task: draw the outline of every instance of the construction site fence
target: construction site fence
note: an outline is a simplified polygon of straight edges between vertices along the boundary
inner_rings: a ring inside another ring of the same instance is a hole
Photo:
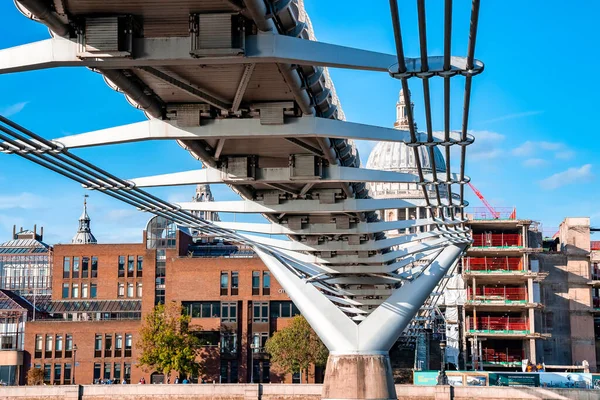
[[[519,271],[523,270],[523,262],[522,257],[463,257],[463,269],[466,271]]]
[[[494,208],[494,212],[484,207],[470,207],[466,209],[467,217],[472,220],[516,220],[516,209],[511,207]]]
[[[448,383],[453,386],[501,386],[534,387],[552,388],[593,389],[600,391],[600,374],[596,374],[580,372],[546,372],[545,370],[541,372],[496,372],[474,371],[448,371],[446,374],[448,378]],[[413,380],[414,385],[425,386],[432,386],[437,385],[437,380],[439,375],[439,371],[414,371]],[[566,397],[556,395],[557,399]],[[596,398],[594,394],[591,398]],[[524,369],[525,365],[520,368]]]
[[[590,242],[591,248],[591,250],[600,250],[600,241],[592,241]]]
[[[485,363],[495,364],[496,363],[516,363],[521,362],[524,358],[524,352],[522,348],[514,348],[512,349],[507,347],[502,349],[485,347],[482,350],[482,361]]]
[[[529,327],[528,319],[521,317],[497,317],[487,316],[474,318],[469,316],[467,319],[467,329],[471,331],[495,331],[499,332],[522,331],[528,331]]]
[[[480,233],[476,234],[473,234],[473,247],[519,247],[523,245],[522,240],[522,235],[517,233],[518,234],[500,233],[496,234],[490,233]]]
[[[526,288],[520,287],[488,287],[484,286],[482,287],[476,287],[474,295],[472,287],[468,287],[468,299],[471,300],[510,300],[516,301],[523,300],[527,300],[527,292]]]

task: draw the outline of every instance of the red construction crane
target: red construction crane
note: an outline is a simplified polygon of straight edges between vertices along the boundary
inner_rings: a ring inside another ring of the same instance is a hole
[[[494,219],[499,219],[500,217],[500,213],[495,210],[487,201],[479,190],[474,187],[470,182],[467,182],[469,186],[473,191],[478,198],[482,201],[485,206],[489,211],[492,215]]]

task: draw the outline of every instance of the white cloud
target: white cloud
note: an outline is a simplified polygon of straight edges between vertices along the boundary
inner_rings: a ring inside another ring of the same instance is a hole
[[[42,207],[44,203],[43,199],[39,196],[28,192],[24,192],[19,194],[14,195],[10,195],[0,196],[0,209],[14,209],[18,208],[25,209],[34,209]]]
[[[523,162],[523,165],[527,167],[532,167],[541,166],[545,164],[546,164],[546,160],[539,158],[529,158]]]
[[[526,111],[528,112],[515,113],[506,115],[491,119],[481,122],[481,124],[486,124],[503,121],[513,119],[526,117],[531,116],[539,115],[543,113],[545,111]]]
[[[511,152],[514,156],[535,158],[533,156],[539,155],[543,156],[552,155],[558,159],[570,159],[575,156],[575,152],[571,150],[563,143],[559,142],[537,141],[526,141],[521,145],[513,149]]]
[[[22,111],[28,103],[29,102],[20,102],[4,108],[0,110],[0,115],[2,115],[7,118],[12,116]]]
[[[480,131],[473,130],[468,132],[475,137],[475,142],[471,145],[467,147],[467,155],[469,160],[487,160],[499,157],[504,154],[504,150],[500,148],[500,143],[504,141],[505,136],[495,132],[484,130]]]
[[[573,167],[561,172],[554,174],[549,177],[542,180],[539,183],[542,188],[548,190],[552,190],[570,184],[586,182],[592,179],[593,175],[591,170],[592,164],[586,164],[578,168]]]
[[[573,158],[575,156],[575,152],[571,150],[563,150],[565,151],[560,151],[555,153],[555,158],[565,160]]]

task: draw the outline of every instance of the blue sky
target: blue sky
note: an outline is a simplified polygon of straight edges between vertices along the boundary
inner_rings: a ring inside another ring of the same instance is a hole
[[[598,166],[594,156],[600,146],[596,140],[599,81],[585,67],[600,62],[600,54],[594,50],[600,2],[583,2],[577,7],[567,7],[563,1],[482,1],[476,57],[486,64],[485,72],[474,79],[470,124],[477,141],[469,150],[467,173],[492,205],[499,207],[517,207],[519,216],[541,221],[545,230],[552,231],[565,216],[591,216],[593,225],[600,226],[600,211],[596,204]],[[144,120],[144,114],[130,106],[122,95],[111,90],[99,75],[87,69],[64,68],[0,76],[0,112],[47,138],[52,138]],[[76,230],[84,190],[78,185],[15,156],[0,154],[0,242],[9,239],[12,225],[28,227],[44,225],[48,243],[69,242]],[[395,51],[387,1],[369,2],[369,7],[345,0],[304,0],[319,41],[390,53]],[[389,126],[393,123],[400,84],[384,73],[331,69],[331,74],[348,120],[361,123]],[[78,154],[125,178],[200,168],[199,164],[174,142],[150,142],[80,150]],[[88,192],[93,231],[101,242],[140,241],[142,229],[149,216],[98,193]],[[2,1],[0,7],[3,23],[0,29],[0,49],[49,38],[46,27],[22,16],[10,2]],[[400,10],[407,56],[419,56],[415,2],[402,1]],[[430,53],[442,54],[443,1],[428,1],[428,29]],[[453,55],[465,55],[470,1],[456,1],[454,17]],[[460,129],[462,100],[462,81],[458,79],[453,89],[452,129]],[[164,198],[173,201],[187,201],[193,195],[193,186],[155,190]],[[434,130],[442,130],[441,82],[433,83]],[[410,83],[415,105],[415,117],[421,129],[425,128],[420,81]],[[217,200],[235,200],[236,196],[225,186],[212,188]],[[373,143],[360,142],[361,157],[365,162]],[[472,206],[483,206],[472,193],[467,192]]]

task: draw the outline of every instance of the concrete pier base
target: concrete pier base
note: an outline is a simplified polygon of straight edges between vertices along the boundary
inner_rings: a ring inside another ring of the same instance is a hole
[[[379,400],[397,400],[391,366],[388,354],[362,355],[334,355],[330,354],[328,359],[322,395],[322,399],[333,400],[356,400],[360,399]]]

